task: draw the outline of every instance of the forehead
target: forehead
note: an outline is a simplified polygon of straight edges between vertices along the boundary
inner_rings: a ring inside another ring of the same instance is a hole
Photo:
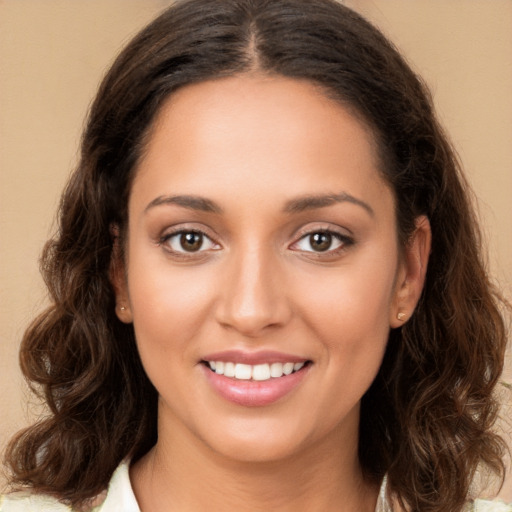
[[[163,105],[152,127],[144,157],[141,162],[134,183],[134,188],[142,188],[145,195],[160,193],[172,193],[174,187],[181,193],[205,194],[234,192],[251,197],[257,194],[274,195],[276,200],[285,200],[285,195],[302,195],[306,193],[334,193],[345,192],[355,195],[379,195],[386,186],[379,172],[379,164],[373,135],[366,125],[339,103],[328,97],[321,88],[310,82],[275,76],[255,75],[244,75],[204,82],[184,87],[171,96]]]
[[[163,105],[152,126],[152,133],[165,130],[170,134],[179,135],[185,128],[193,126],[195,137],[206,134],[210,137],[215,133],[226,141],[243,141],[253,144],[257,135],[265,135],[265,129],[272,130],[284,126],[289,140],[298,136],[312,139],[325,136],[329,132],[336,132],[340,125],[340,113],[346,118],[352,118],[352,133],[345,132],[344,137],[365,138],[367,143],[373,148],[367,148],[376,155],[374,133],[352,107],[334,99],[324,87],[303,79],[292,79],[277,75],[254,73],[207,81],[185,86],[171,95]],[[230,130],[235,122],[244,130],[237,133]],[[284,141],[280,139],[275,141],[280,144]]]

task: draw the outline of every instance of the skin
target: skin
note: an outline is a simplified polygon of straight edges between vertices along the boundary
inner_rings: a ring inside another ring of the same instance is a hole
[[[430,243],[428,220],[417,218],[417,230],[407,248],[398,246],[393,194],[381,176],[372,135],[363,123],[309,82],[252,74],[205,82],[183,88],[166,101],[152,129],[145,155],[139,166],[129,200],[129,222],[124,261],[115,261],[112,278],[117,296],[119,319],[134,325],[142,363],[159,393],[159,440],[155,447],[131,468],[132,484],[142,510],[280,511],[335,510],[374,511],[378,488],[363,478],[357,457],[359,402],[380,368],[390,328],[399,327],[413,312],[423,284]],[[273,350],[310,360],[307,374],[293,390],[274,403],[260,407],[244,407],[223,398],[210,386],[202,360],[206,354],[233,349],[249,352]],[[185,251],[176,232],[198,230],[206,233],[199,251]],[[316,251],[309,234],[328,230],[336,234],[327,251]],[[305,196],[336,196],[329,202],[302,201]],[[174,196],[200,197],[201,201],[168,200]],[[397,320],[398,312],[406,313],[404,320]]]

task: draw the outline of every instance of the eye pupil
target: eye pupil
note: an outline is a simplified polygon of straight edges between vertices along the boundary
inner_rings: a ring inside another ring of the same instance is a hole
[[[203,241],[203,236],[201,233],[191,232],[181,233],[180,240],[180,245],[185,251],[192,252],[198,251],[202,247]]]
[[[331,247],[332,241],[332,235],[328,233],[324,233],[318,232],[320,233],[315,233],[310,235],[310,244],[312,248],[316,251],[322,252],[327,250]]]

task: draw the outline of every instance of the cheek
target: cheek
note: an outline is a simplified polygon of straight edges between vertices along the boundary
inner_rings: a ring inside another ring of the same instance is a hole
[[[389,258],[370,258],[359,260],[357,264],[344,266],[309,281],[299,295],[303,297],[301,309],[303,316],[322,343],[324,355],[329,361],[328,366],[333,383],[339,383],[341,387],[349,384],[359,388],[358,393],[362,395],[375,376],[381,363],[389,334],[389,314],[394,293],[395,259]]]
[[[208,278],[211,272],[207,265],[203,268],[180,267],[171,264],[159,253],[159,249],[152,248],[145,252],[134,249],[130,255],[128,286],[135,330],[140,349],[144,350],[143,345],[150,344],[164,350],[177,346],[193,337],[202,324],[209,311],[212,298],[213,283]]]
[[[373,329],[380,332],[389,330],[389,313],[394,293],[394,276],[395,268],[390,265],[389,260],[375,261],[371,264],[351,265],[337,269],[322,276],[317,275],[305,284],[305,288],[300,294],[303,298],[303,312],[314,322],[317,317],[316,323],[327,331],[331,331],[333,335],[337,333],[343,338],[351,332],[366,332],[370,335]]]

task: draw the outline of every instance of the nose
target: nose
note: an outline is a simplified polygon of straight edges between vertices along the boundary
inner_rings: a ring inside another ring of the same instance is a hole
[[[216,312],[217,321],[226,328],[232,329],[247,337],[258,337],[270,330],[284,326],[290,319],[292,310],[287,295],[286,286],[282,269],[277,261],[278,256],[270,254],[269,250],[253,248],[252,250],[244,251],[239,255],[232,258],[227,263],[228,269],[221,280],[222,286],[221,299],[218,304]]]

